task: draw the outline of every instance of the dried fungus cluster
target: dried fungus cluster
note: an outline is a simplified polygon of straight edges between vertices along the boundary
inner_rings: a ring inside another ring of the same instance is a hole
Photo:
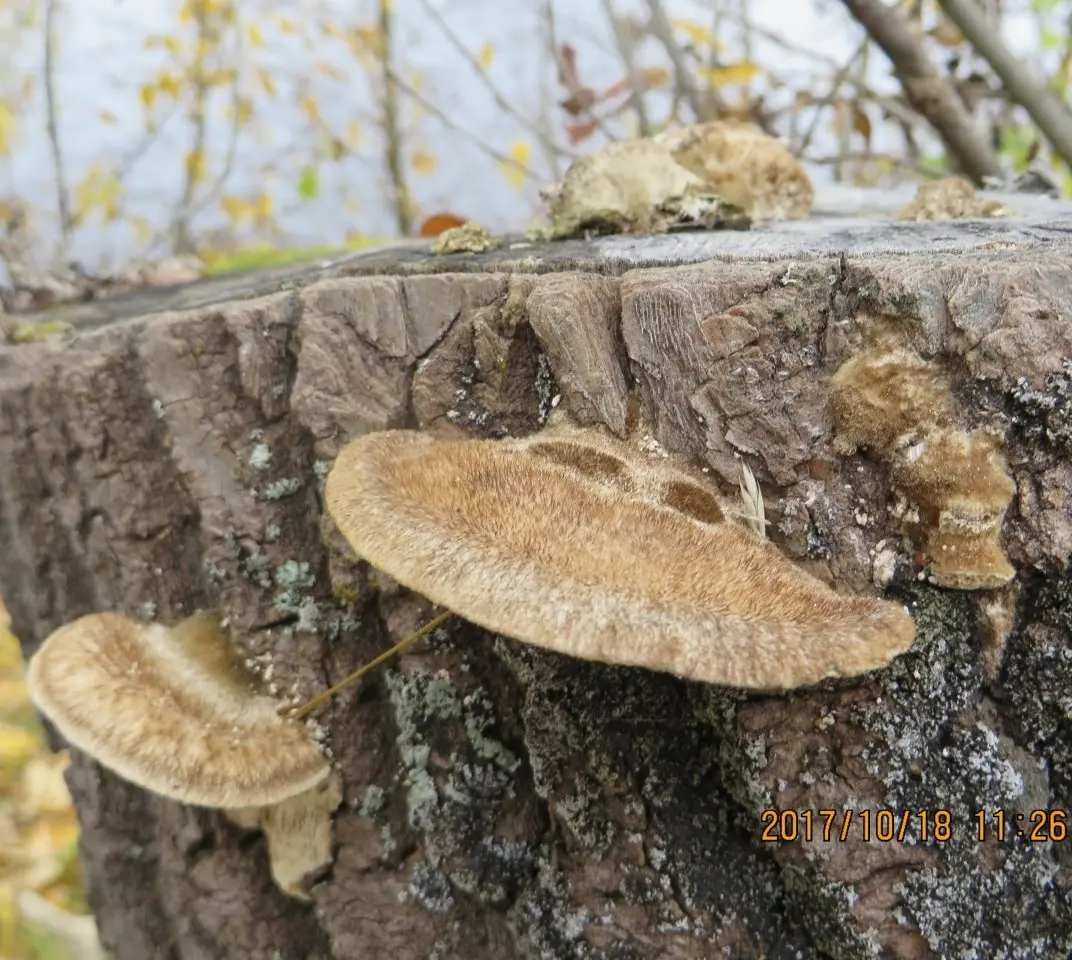
[[[595,154],[580,158],[570,166],[562,182],[543,191],[550,207],[553,237],[573,237],[588,232],[659,232],[689,225],[747,227],[748,216],[760,220],[799,219],[809,216],[815,191],[806,172],[785,146],[750,123],[714,121],[662,132],[652,137],[614,143]],[[698,202],[705,207],[699,217],[695,212]]]
[[[416,430],[366,434],[342,449],[325,483],[326,508],[358,555],[405,585],[492,631],[577,658],[664,671],[706,682],[761,689],[788,689],[877,670],[912,646],[916,628],[905,608],[876,598],[841,596],[791,563],[765,538],[762,493],[748,472],[741,484],[746,511],[742,523],[687,462],[597,430],[561,423],[518,440],[440,440]],[[68,741],[132,783],[180,802],[219,808],[238,826],[265,831],[274,880],[291,896],[305,897],[304,880],[332,859],[332,814],[342,800],[341,785],[305,727],[280,715],[280,707],[243,669],[218,619],[201,613],[170,628],[103,612],[76,620],[51,634],[31,660],[28,681],[33,701]]]
[[[1007,470],[1000,436],[986,429],[967,431],[957,425],[956,409],[947,380],[938,367],[906,347],[885,342],[846,362],[832,378],[831,406],[837,431],[836,448],[845,455],[864,447],[889,462],[893,486],[902,498],[894,512],[929,557],[931,578],[940,586],[966,590],[997,588],[1011,580],[1016,572],[1003,553],[998,537],[1006,510],[1017,489]]]

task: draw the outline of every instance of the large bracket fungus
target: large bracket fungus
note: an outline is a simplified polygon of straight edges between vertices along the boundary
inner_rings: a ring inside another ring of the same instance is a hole
[[[327,509],[357,554],[404,585],[482,626],[518,640],[583,659],[649,668],[711,683],[774,691],[809,685],[830,677],[855,676],[886,665],[914,642],[914,622],[902,606],[872,597],[840,595],[803,571],[733,515],[683,458],[650,456],[637,445],[592,428],[557,425],[525,438],[506,440],[439,440],[418,431],[388,431],[364,435],[341,450],[324,486]]]
[[[30,660],[27,677],[31,699],[70,744],[130,782],[167,798],[195,805],[222,809],[241,825],[266,832],[274,879],[291,895],[304,897],[300,880],[331,859],[330,815],[342,799],[326,758],[302,725],[280,717],[278,700],[260,693],[252,677],[243,670],[218,620],[210,614],[197,614],[171,628],[138,621],[117,613],[98,613],[68,623],[50,635]]]

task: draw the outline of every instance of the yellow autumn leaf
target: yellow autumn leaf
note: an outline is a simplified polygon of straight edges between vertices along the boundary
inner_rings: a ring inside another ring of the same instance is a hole
[[[31,713],[29,698],[25,686],[20,679],[0,677],[0,702],[3,706],[3,715],[9,717],[22,713]]]
[[[73,192],[75,203],[75,217],[80,220],[97,210],[102,211],[106,218],[114,218],[118,211],[118,201],[121,191],[121,185],[114,173],[107,171],[98,163],[91,166],[82,180],[75,185]]]
[[[149,220],[143,216],[135,215],[129,219],[130,225],[133,229],[136,241],[141,245],[148,243],[152,236],[153,230]]]
[[[0,673],[8,676],[21,674],[22,662],[20,647],[17,639],[10,631],[10,620],[4,607],[0,606],[0,656]],[[0,701],[1,705],[5,701]]]
[[[0,957],[15,957],[18,944],[17,935],[18,929],[18,912],[15,905],[15,892],[13,886],[8,883],[0,882]]]
[[[494,57],[494,50],[493,45],[489,42],[485,42],[482,46],[478,57],[478,61],[481,67],[486,70],[491,67]]]
[[[253,117],[254,107],[252,100],[247,97],[239,97],[237,101],[237,123],[241,126],[246,126]]]
[[[426,151],[418,150],[413,153],[411,160],[412,165],[415,172],[422,175],[429,175],[435,171],[436,167],[436,160],[434,156]]]
[[[715,37],[708,28],[694,21],[686,19],[674,18],[671,22],[671,26],[685,34],[692,43],[698,46],[704,46],[719,49],[720,45]]]
[[[314,70],[320,75],[339,83],[346,82],[350,75],[335,65],[325,60],[319,60],[314,63]]]
[[[194,149],[187,154],[185,160],[185,164],[186,175],[189,181],[195,183],[200,181],[203,177],[205,166],[205,160],[203,150]]]
[[[254,198],[252,206],[252,212],[255,220],[259,222],[265,222],[271,219],[274,208],[274,202],[269,194],[262,192]]]
[[[297,24],[291,17],[281,16],[277,20],[277,25],[281,33],[285,35],[292,35],[297,32]]]
[[[507,156],[515,162],[499,161],[499,170],[515,190],[521,191],[525,184],[527,177],[525,170],[529,163],[531,156],[531,147],[526,141],[518,139],[512,142],[507,152]]]
[[[254,22],[249,22],[246,26],[246,37],[251,47],[258,49],[264,47],[264,40],[263,35],[258,25]]]
[[[220,200],[220,205],[225,214],[234,226],[245,220],[250,215],[250,206],[248,201],[243,198],[231,195],[223,195]]]
[[[8,155],[10,148],[11,136],[15,126],[14,115],[10,105],[6,100],[0,100],[0,155]]]
[[[157,78],[157,86],[160,92],[177,99],[182,91],[182,80],[177,76],[169,72],[164,72]]]
[[[319,120],[320,115],[318,103],[314,98],[308,95],[303,95],[300,100],[299,105],[303,113],[311,120],[315,121]]]
[[[22,772],[19,795],[19,815],[25,818],[46,814],[67,814],[71,808],[71,800],[63,775],[69,764],[69,756],[65,753],[43,754],[32,757]]]
[[[275,97],[277,90],[274,80],[271,74],[267,69],[260,67],[257,71],[258,80],[263,90],[271,97]]]
[[[749,83],[762,73],[762,68],[750,60],[742,60],[701,71],[701,75],[711,86],[744,85]]]
[[[21,726],[9,723],[0,723],[0,764],[4,769],[9,770],[22,767],[35,753],[39,748],[37,738],[28,730]]]
[[[144,108],[148,110],[152,108],[155,102],[157,93],[157,89],[155,85],[149,83],[141,84],[140,93],[140,97]]]

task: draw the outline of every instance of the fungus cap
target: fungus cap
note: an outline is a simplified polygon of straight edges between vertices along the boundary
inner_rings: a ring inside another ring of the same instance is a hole
[[[81,618],[54,631],[30,660],[27,677],[31,700],[71,744],[136,785],[186,803],[215,807],[261,806],[276,803],[314,787],[330,774],[329,764],[302,725],[279,717],[277,700],[260,694],[239,663],[215,617],[197,614],[172,628],[137,621],[117,613],[99,613]]]
[[[747,527],[731,520],[729,511],[682,460],[650,457],[638,447],[593,429],[560,427],[518,440],[437,440],[416,431],[387,431],[363,436],[342,449],[325,484],[327,509],[357,554],[404,585],[484,627],[528,643],[583,659],[649,668],[707,682],[759,689],[785,689],[812,684],[826,677],[856,675],[883,666],[912,645],[915,624],[902,606],[870,597],[840,595],[800,569]]]

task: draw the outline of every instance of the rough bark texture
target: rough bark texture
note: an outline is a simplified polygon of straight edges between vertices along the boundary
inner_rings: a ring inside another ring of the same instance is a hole
[[[832,221],[745,235],[591,242],[536,249],[523,266],[496,257],[428,261],[413,247],[311,271],[259,277],[153,295],[200,306],[150,314],[148,295],[88,308],[68,342],[0,349],[0,589],[29,651],[63,621],[106,608],[172,623],[198,608],[219,607],[243,651],[272,658],[279,687],[310,695],[420,625],[429,605],[354,560],[320,507],[319,485],[339,447],[364,431],[403,426],[495,436],[539,430],[557,393],[577,418],[623,433],[638,409],[666,447],[694,455],[729,492],[743,453],[764,487],[775,542],[845,590],[873,590],[875,546],[884,538],[900,557],[888,594],[909,603],[920,631],[915,649],[879,675],[784,696],[745,695],[649,673],[572,661],[487,634],[459,619],[331,705],[323,720],[345,787],[334,868],[313,885],[311,906],[284,897],[270,882],[263,840],[212,813],[149,796],[78,755],[68,775],[83,827],[84,866],[103,941],[118,960],[229,958],[532,958],[1059,957],[1072,950],[1072,842],[978,841],[976,811],[1026,812],[1072,806],[1072,575],[1067,564],[1072,543],[1072,271],[1065,206],[1046,222],[897,225]],[[966,425],[1001,429],[1018,492],[1004,522],[1004,549],[1019,571],[1015,615],[1000,666],[993,647],[1003,631],[990,594],[942,591],[918,579],[913,546],[894,531],[886,468],[867,454],[834,454],[828,377],[883,324],[949,369]],[[764,842],[765,809],[840,812],[832,840]],[[913,813],[905,840],[866,839],[857,819],[839,839],[844,812]],[[918,841],[920,815],[949,810],[949,839]]]

